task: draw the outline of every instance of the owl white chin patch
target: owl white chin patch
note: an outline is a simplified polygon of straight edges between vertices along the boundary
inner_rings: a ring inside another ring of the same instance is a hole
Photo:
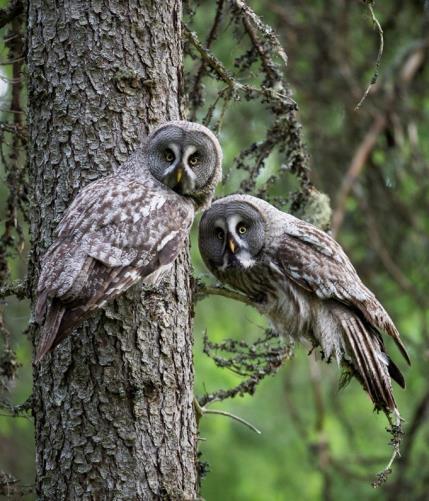
[[[255,261],[251,256],[247,250],[241,250],[236,256],[238,260],[243,267],[247,269],[251,267],[255,264]]]
[[[251,267],[255,264],[255,260],[251,256],[247,250],[241,250],[235,255],[235,259],[238,261],[243,268],[247,269]],[[230,256],[225,253],[222,265],[217,268],[221,271],[226,271],[230,266],[230,261],[229,263]]]

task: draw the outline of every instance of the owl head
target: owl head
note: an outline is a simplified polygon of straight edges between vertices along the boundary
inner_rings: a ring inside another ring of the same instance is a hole
[[[145,149],[149,169],[152,175],[161,182],[179,194],[192,199],[198,208],[206,207],[210,204],[215,188],[221,177],[222,151],[216,136],[207,128],[199,124],[186,121],[172,121],[163,124],[150,134],[146,142]]]
[[[249,268],[257,262],[265,243],[267,222],[265,211],[261,209],[266,202],[251,196],[241,195],[231,195],[218,200],[212,204],[210,208],[204,212],[199,225],[199,248],[203,259],[208,268],[216,274],[216,271],[223,272],[232,268]]]

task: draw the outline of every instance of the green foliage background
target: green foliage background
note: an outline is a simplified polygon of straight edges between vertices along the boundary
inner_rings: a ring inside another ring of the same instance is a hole
[[[387,485],[375,491],[370,485],[375,473],[383,468],[390,454],[385,416],[373,413],[370,400],[355,381],[338,393],[338,369],[334,364],[310,363],[307,346],[296,344],[295,355],[275,376],[264,380],[254,395],[213,404],[213,408],[225,409],[246,419],[262,430],[261,436],[225,417],[209,415],[201,419],[201,461],[208,461],[210,471],[203,480],[202,495],[207,500],[221,499],[255,501],[338,499],[429,499],[429,427],[427,421],[429,405],[428,361],[429,355],[428,302],[429,282],[429,124],[428,16],[423,1],[378,2],[374,8],[384,30],[385,48],[378,82],[359,112],[353,110],[372,75],[379,42],[363,2],[342,0],[317,0],[313,2],[255,0],[248,3],[278,32],[289,58],[286,79],[292,86],[311,159],[313,181],[319,190],[328,194],[335,209],[339,191],[353,156],[378,115],[386,117],[387,126],[380,132],[345,205],[345,218],[338,237],[365,282],[376,294],[394,319],[412,356],[412,368],[403,365],[394,346],[387,340],[389,351],[404,371],[407,382],[407,391],[394,388],[408,434],[404,444],[407,454],[396,465]],[[205,329],[213,342],[228,338],[256,340],[267,323],[251,308],[217,296],[199,302],[194,317],[196,391],[198,395],[237,384],[241,378],[217,367],[202,351],[202,339]],[[2,409],[0,417],[0,471],[11,473],[27,484],[33,483],[34,467],[33,427],[29,417],[11,418]],[[263,105],[252,101],[235,103],[227,109],[220,135],[227,170],[240,150],[263,136],[270,118]],[[31,394],[31,346],[23,335],[29,319],[29,303],[8,298],[3,305],[5,323],[13,337],[13,345],[22,366],[7,399],[20,404]],[[244,40],[234,37],[226,14],[212,52],[229,68],[246,48]],[[215,12],[215,2],[204,1],[196,8],[191,27],[204,39]],[[9,258],[12,279],[24,277],[28,242],[22,251]],[[402,86],[401,73],[414,52],[423,59],[411,80]],[[196,276],[207,273],[198,254],[194,229],[192,240],[192,255]],[[219,195],[236,190],[242,175],[234,171],[227,185],[219,188]],[[287,175],[275,189],[285,194],[296,189],[296,179]],[[208,107],[217,89],[210,76],[203,79]],[[3,181],[0,185],[0,213],[5,210],[7,190]],[[260,182],[281,159],[276,153],[269,160]],[[188,58],[185,69],[192,75],[197,62]],[[1,59],[7,60],[7,50],[0,46]],[[6,108],[9,96],[5,95],[0,108]],[[7,123],[11,118],[3,112],[0,120]],[[0,174],[4,180],[4,165],[0,166]]]

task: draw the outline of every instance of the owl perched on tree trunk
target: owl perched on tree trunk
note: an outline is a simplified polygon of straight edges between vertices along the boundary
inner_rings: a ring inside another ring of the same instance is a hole
[[[268,317],[276,331],[286,336],[304,336],[315,346],[320,346],[324,359],[329,360],[333,358],[355,376],[368,392],[377,409],[392,412],[399,416],[391,385],[391,377],[401,386],[405,386],[403,375],[385,351],[381,332],[391,335],[408,364],[409,358],[395,326],[387,313],[371,291],[362,283],[348,258],[338,243],[328,235],[312,225],[280,211],[265,201],[248,195],[231,195],[217,201],[203,214],[199,228],[199,248],[205,264],[219,280],[244,293],[254,300],[255,306]]]
[[[126,290],[139,280],[152,285],[170,267],[184,245],[194,218],[195,210],[208,206],[221,176],[222,151],[217,139],[211,131],[199,124],[183,121],[174,121],[163,124],[148,136],[141,148],[113,174],[89,184],[77,196],[62,218],[56,232],[54,241],[42,260],[42,267],[38,283],[35,316],[37,322],[43,325],[36,356],[36,363],[60,342],[89,314]]]

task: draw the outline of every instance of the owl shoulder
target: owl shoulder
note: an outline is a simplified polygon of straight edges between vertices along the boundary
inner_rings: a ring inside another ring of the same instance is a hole
[[[56,230],[56,234],[59,238],[70,236],[77,232],[82,234],[103,226],[121,221],[128,216],[133,220],[140,214],[140,210],[144,210],[148,202],[159,205],[163,198],[156,185],[150,177],[138,179],[122,173],[117,173],[100,179],[86,186],[76,197],[64,214]]]

